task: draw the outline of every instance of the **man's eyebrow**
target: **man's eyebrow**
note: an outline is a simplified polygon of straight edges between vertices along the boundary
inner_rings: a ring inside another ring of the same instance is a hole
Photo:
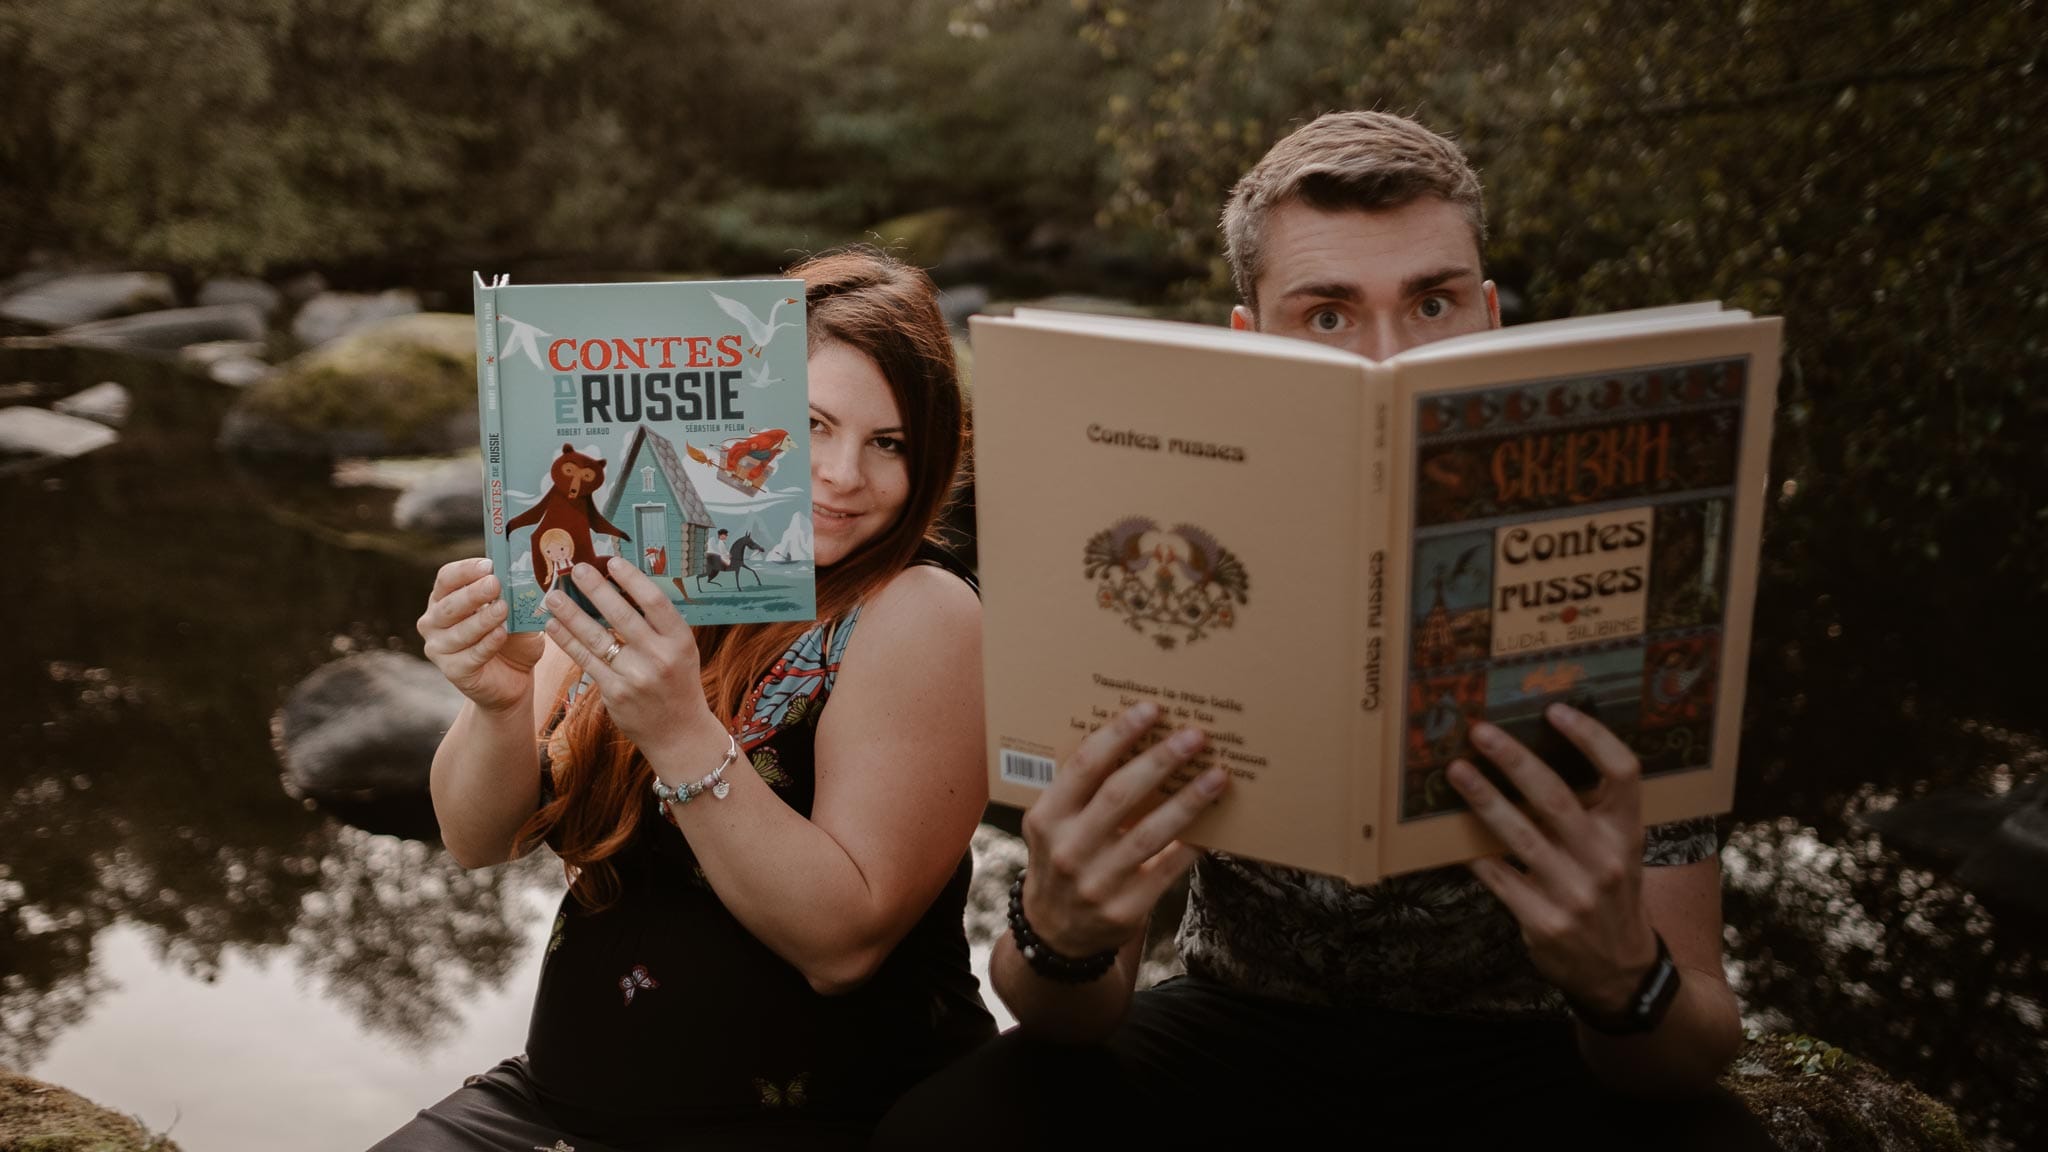
[[[1477,270],[1471,267],[1459,265],[1445,267],[1432,272],[1411,276],[1403,281],[1401,294],[1404,298],[1414,296],[1442,286],[1448,282],[1466,277],[1477,277]]]
[[[1362,295],[1354,284],[1340,281],[1306,283],[1292,286],[1280,294],[1278,299],[1285,300],[1302,298],[1315,299],[1327,299],[1348,302],[1357,301]]]

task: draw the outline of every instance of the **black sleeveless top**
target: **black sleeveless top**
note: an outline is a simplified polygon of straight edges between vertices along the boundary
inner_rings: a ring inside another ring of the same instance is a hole
[[[610,908],[591,914],[566,894],[548,942],[526,1047],[533,1087],[569,1130],[616,1143],[675,1140],[692,1121],[721,1124],[747,1120],[859,1130],[873,1123],[904,1090],[996,1033],[971,968],[962,920],[972,861],[964,856],[944,890],[870,980],[846,995],[827,997],[813,991],[803,975],[749,933],[710,889],[683,834],[659,815],[651,806],[629,846],[614,857],[621,893]],[[815,793],[815,731],[860,612],[857,607],[836,621],[822,621],[799,639],[755,686],[736,732],[743,756],[789,806],[808,818]],[[921,559],[967,575],[937,556]]]

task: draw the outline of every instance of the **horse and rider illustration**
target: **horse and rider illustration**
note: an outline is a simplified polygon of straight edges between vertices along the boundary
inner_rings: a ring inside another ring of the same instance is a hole
[[[715,539],[707,545],[704,567],[697,576],[698,589],[702,590],[706,581],[716,584],[719,576],[727,572],[734,572],[734,589],[738,590],[744,585],[738,573],[743,572],[755,575],[758,587],[765,586],[760,574],[746,563],[749,552],[759,554],[766,551],[750,534],[745,534],[727,544],[728,531],[720,528]]]

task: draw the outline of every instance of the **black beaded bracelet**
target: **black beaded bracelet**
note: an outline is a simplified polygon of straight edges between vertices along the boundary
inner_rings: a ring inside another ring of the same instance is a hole
[[[1083,984],[1097,980],[1114,965],[1118,950],[1113,948],[1085,957],[1074,958],[1063,955],[1051,949],[1032,930],[1024,914],[1022,900],[1024,874],[1021,870],[1009,890],[1009,923],[1017,948],[1034,971],[1044,978],[1062,983]]]

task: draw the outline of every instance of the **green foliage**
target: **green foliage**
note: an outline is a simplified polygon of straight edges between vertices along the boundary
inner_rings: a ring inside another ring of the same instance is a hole
[[[1105,210],[1121,227],[1151,229],[1207,271],[1188,286],[1193,294],[1227,298],[1213,215],[1233,178],[1290,124],[1332,107],[1380,107],[1411,113],[1459,138],[1487,178],[1493,274],[1524,294],[1531,319],[1708,298],[1787,317],[1766,580],[1757,618],[1762,695],[1782,694],[1790,725],[1808,704],[1868,708],[1874,697],[1910,710],[1943,693],[1957,710],[2017,714],[2029,671],[2006,640],[2012,620],[2039,619],[2048,602],[2048,396],[2039,386],[2048,308],[2048,248],[2040,222],[2048,178],[2037,137],[2048,116],[2048,7],[1942,0],[1875,6],[1846,1],[1726,0],[1712,4],[1583,0],[1531,9],[1502,0],[1421,0],[1386,6],[1283,4],[1270,0],[1087,0],[1083,40],[1119,71],[1102,123],[1114,182]],[[1923,698],[1911,668],[1940,665],[1946,680]]]

